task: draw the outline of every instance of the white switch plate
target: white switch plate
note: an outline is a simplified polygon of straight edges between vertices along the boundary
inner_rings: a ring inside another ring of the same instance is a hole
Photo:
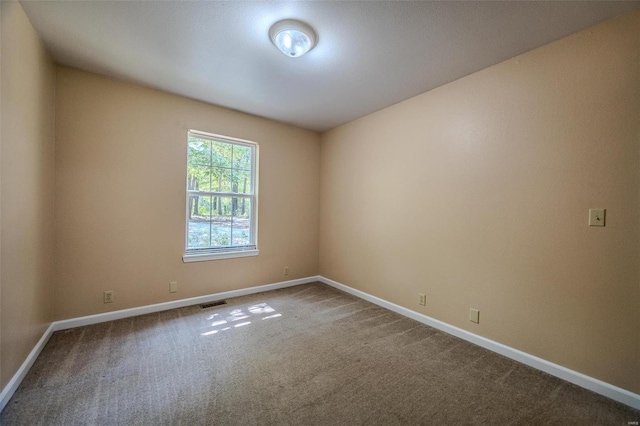
[[[479,323],[479,311],[475,309],[471,308],[470,307],[469,315],[469,319],[470,321],[475,323]]]
[[[177,282],[170,282],[170,290],[169,288],[170,293],[175,293],[177,292],[177,288],[178,284]]]
[[[591,208],[593,209],[589,209],[589,226],[605,226],[605,215],[606,209]]]

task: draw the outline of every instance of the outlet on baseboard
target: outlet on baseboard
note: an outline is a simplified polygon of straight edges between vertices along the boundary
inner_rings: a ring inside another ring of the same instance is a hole
[[[423,306],[426,306],[426,294],[419,293],[419,304]]]
[[[103,298],[103,302],[106,303],[111,303],[114,301],[114,297],[113,292],[112,290],[108,291],[104,291]]]
[[[175,282],[170,282],[169,291],[171,293],[176,293],[178,289],[178,282],[174,281]]]

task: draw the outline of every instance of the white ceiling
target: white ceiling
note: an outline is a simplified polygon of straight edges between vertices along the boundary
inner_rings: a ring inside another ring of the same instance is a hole
[[[612,17],[640,7],[640,2],[593,1],[429,2],[368,1],[348,2],[259,2],[237,1],[186,2],[182,1],[153,2],[145,1],[22,1],[23,7],[56,62],[96,73],[145,85],[192,98],[318,131],[324,131],[472,73]],[[301,19],[318,32],[319,42],[315,49],[301,58],[287,58],[271,44],[267,32],[274,22],[288,18]]]

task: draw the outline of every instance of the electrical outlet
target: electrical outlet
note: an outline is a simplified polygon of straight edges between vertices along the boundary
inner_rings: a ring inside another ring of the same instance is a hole
[[[470,307],[469,316],[469,320],[474,323],[479,323],[479,310],[471,308]]]
[[[423,306],[426,306],[426,294],[419,293],[419,304]]]
[[[171,293],[176,293],[178,289],[178,283],[174,281],[175,282],[170,282],[169,291]]]
[[[283,274],[284,275],[286,276],[289,275],[289,267],[284,267]]]
[[[104,291],[104,296],[103,294],[104,299],[104,303],[111,303],[114,301],[114,297],[113,292],[112,290],[108,291]]]

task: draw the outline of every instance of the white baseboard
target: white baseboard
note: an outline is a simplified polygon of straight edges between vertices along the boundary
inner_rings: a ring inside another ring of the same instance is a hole
[[[53,325],[51,323],[38,342],[34,347],[18,370],[4,388],[0,394],[0,414],[7,404],[32,366],[53,333]]]
[[[229,298],[264,292],[298,285],[321,280],[318,275],[304,278],[218,293],[185,299],[104,313],[52,322],[21,366],[0,394],[0,413],[4,409],[53,333],[57,331],[88,325],[157,312],[219,300]]]
[[[547,373],[639,410],[640,408],[640,395],[553,363],[475,334],[406,308],[324,277],[318,276],[319,281],[385,308],[477,345],[529,366]]]
[[[304,278],[286,281],[224,292],[190,298],[150,305],[121,310],[81,317],[53,322],[54,327],[53,331],[57,331],[130,317],[178,308],[229,298],[264,292],[303,284],[320,280],[318,276],[313,276]]]
[[[318,281],[430,326],[517,361],[637,409],[640,409],[640,395],[631,392],[510,347],[475,334],[355,289],[321,276],[312,276],[304,278],[242,289],[128,309],[53,322],[48,328],[15,374],[0,394],[0,413],[4,409],[55,330],[56,331],[167,310],[228,298],[243,296]]]

